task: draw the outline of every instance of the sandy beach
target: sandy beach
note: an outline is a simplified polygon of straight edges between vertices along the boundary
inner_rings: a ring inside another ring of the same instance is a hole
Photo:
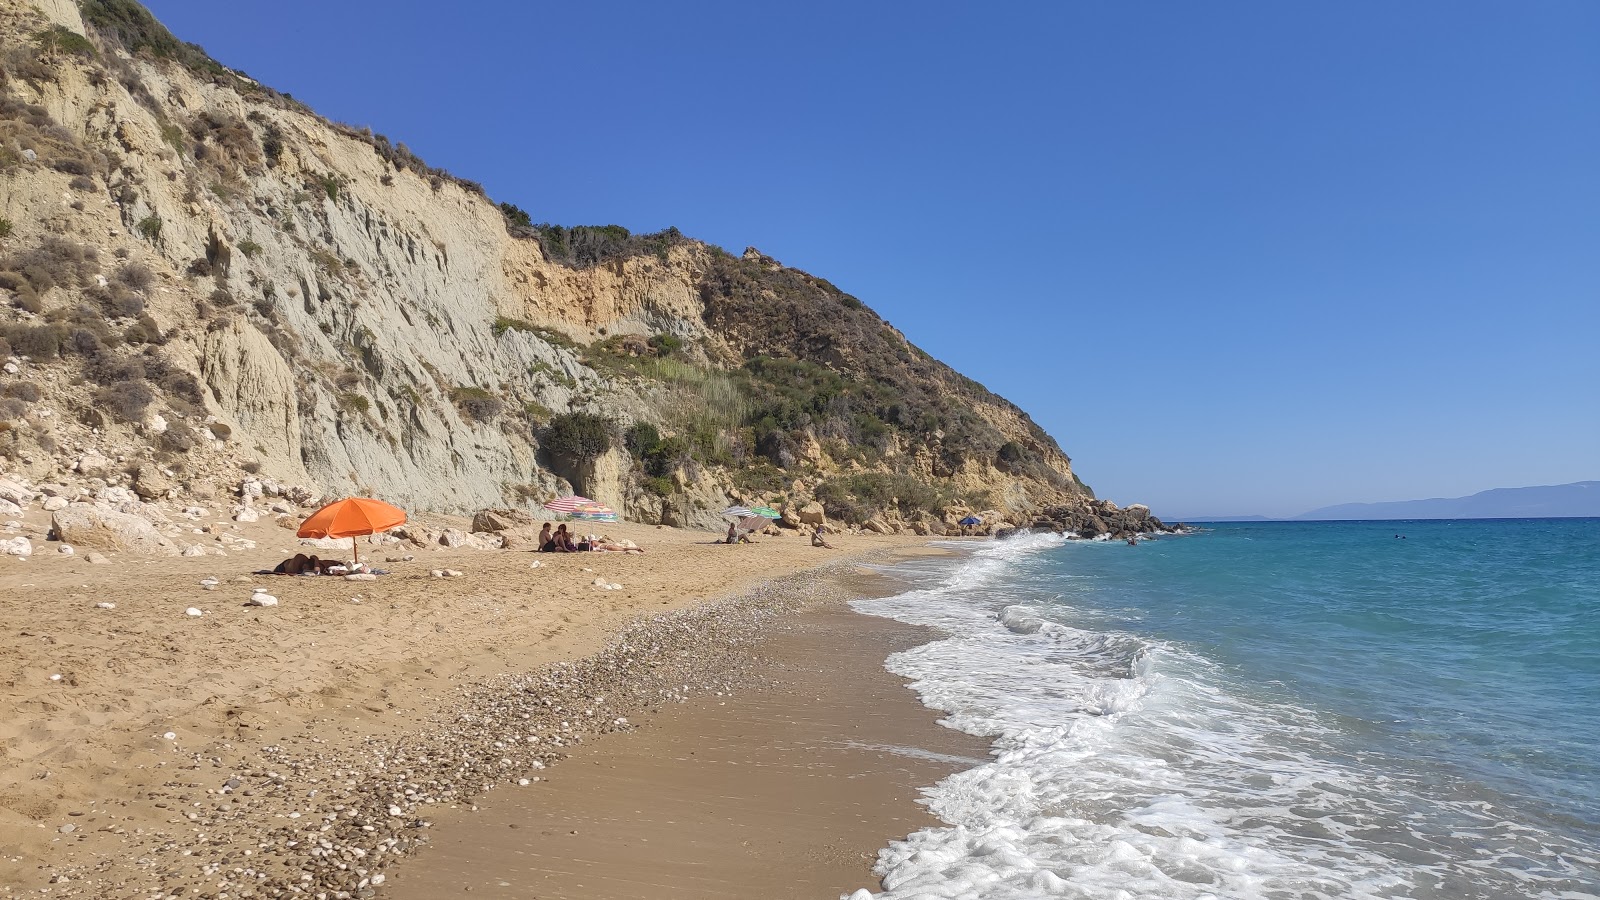
[[[294,538],[273,525],[228,526],[229,555],[155,560],[119,556],[97,566],[81,555],[9,560],[0,572],[0,649],[4,657],[0,725],[0,883],[9,894],[96,897],[368,895],[396,871],[430,871],[389,865],[428,843],[420,839],[482,795],[504,804],[493,788],[572,769],[563,757],[586,738],[605,734],[618,754],[648,730],[635,724],[717,710],[693,706],[762,678],[748,648],[804,606],[802,585],[775,581],[819,566],[917,551],[924,539],[869,535],[841,537],[838,552],[819,550],[794,535],[734,548],[713,544],[714,534],[622,524],[606,530],[647,547],[649,553],[556,555],[498,551],[369,549],[392,572],[374,582],[246,575],[296,551]],[[898,823],[847,849],[858,887],[869,883],[870,856],[885,839],[919,827]],[[909,694],[876,668],[903,630],[856,655],[855,668],[874,671],[914,706]],[[894,796],[935,778],[943,764],[912,768]],[[270,589],[282,605],[262,609],[243,605],[257,585]],[[429,577],[440,567],[460,570],[460,578]],[[916,817],[908,794],[898,815]],[[664,726],[656,741],[683,733]]]

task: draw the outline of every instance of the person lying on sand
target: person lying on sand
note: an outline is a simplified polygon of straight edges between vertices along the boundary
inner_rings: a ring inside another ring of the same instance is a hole
[[[309,557],[305,554],[301,553],[279,563],[274,569],[270,570],[270,574],[285,575],[300,575],[305,573],[309,570],[315,573],[314,557]]]
[[[614,541],[609,536],[603,535],[597,538],[591,537],[589,544],[591,550],[597,552],[633,552],[644,553],[645,549],[630,540]]]

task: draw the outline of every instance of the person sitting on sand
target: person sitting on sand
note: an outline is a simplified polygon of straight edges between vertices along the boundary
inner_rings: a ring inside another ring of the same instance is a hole
[[[811,543],[813,547],[818,547],[828,549],[836,549],[823,538],[820,526],[813,530],[811,537]]]
[[[552,526],[551,522],[545,522],[538,538],[537,546],[540,552],[553,552],[555,548],[553,539]]]
[[[577,552],[578,549],[569,532],[566,525],[562,524],[557,529],[553,536],[554,552]]]

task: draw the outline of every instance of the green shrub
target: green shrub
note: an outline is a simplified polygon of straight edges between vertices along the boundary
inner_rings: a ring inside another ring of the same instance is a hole
[[[252,240],[247,239],[238,243],[238,248],[243,255],[248,259],[253,258],[262,251],[262,246],[258,243]]]
[[[652,477],[664,477],[685,464],[691,457],[690,445],[680,437],[664,438],[653,448],[644,454],[643,462],[647,474]]]
[[[14,225],[12,221],[7,218],[0,217],[0,239],[9,238],[14,230]]]
[[[148,240],[153,241],[158,240],[162,229],[162,221],[160,217],[153,214],[141,220],[136,226],[139,233]]]
[[[661,436],[658,429],[654,425],[644,422],[639,422],[630,427],[624,437],[624,445],[634,458],[642,461],[648,453],[661,444]]]
[[[643,482],[644,491],[663,498],[672,495],[675,491],[675,485],[669,478],[661,477],[648,477]]]
[[[340,181],[337,175],[330,174],[316,177],[316,182],[321,188],[329,200],[337,201],[340,187]]]
[[[514,204],[502,202],[498,207],[509,225],[524,228],[532,228],[533,224],[528,213]]]
[[[56,25],[35,35],[36,42],[42,51],[63,53],[91,58],[98,57],[98,52],[94,46],[87,38],[61,25]]]
[[[649,339],[649,346],[654,349],[659,356],[671,356],[681,351],[684,345],[682,339],[667,333],[658,333]]]
[[[546,427],[540,441],[543,448],[550,454],[580,462],[592,460],[610,449],[612,439],[610,423],[599,416],[584,412],[574,412],[555,415]]]
[[[339,395],[338,402],[341,409],[348,413],[367,413],[370,407],[370,401],[366,396],[355,392],[346,392]]]

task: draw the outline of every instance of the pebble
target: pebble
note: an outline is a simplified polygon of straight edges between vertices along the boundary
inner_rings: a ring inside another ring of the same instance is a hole
[[[204,615],[203,611],[194,607],[186,608],[185,615],[192,617],[199,617]]]
[[[75,549],[70,545],[64,544],[59,547],[59,553],[65,555],[72,555],[75,553]]]
[[[276,597],[257,590],[246,603],[247,606],[260,607],[273,607],[279,605],[279,599]]]
[[[377,580],[377,575],[370,573],[352,573],[344,576],[347,581],[373,581]]]
[[[168,740],[175,740],[177,736],[175,732],[169,731],[164,733],[163,737]]]
[[[69,823],[61,826],[58,831],[63,834],[69,834],[74,833],[77,829],[76,825]]]
[[[96,607],[100,609],[111,610],[116,609],[116,603],[103,601],[97,603]]]

